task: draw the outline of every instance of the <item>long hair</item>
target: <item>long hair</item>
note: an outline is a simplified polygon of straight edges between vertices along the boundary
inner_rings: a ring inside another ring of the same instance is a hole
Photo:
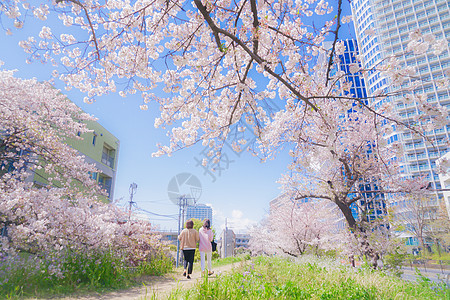
[[[205,219],[203,225],[204,228],[209,229],[210,229],[210,220],[209,219]]]

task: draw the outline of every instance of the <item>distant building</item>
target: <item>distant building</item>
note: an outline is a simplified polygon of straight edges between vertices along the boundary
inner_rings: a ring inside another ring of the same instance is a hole
[[[203,204],[197,204],[192,206],[187,206],[186,213],[186,220],[193,218],[195,218],[203,221],[205,219],[209,219],[212,225],[213,220],[212,219],[212,209],[210,206]]]
[[[236,236],[233,230],[229,229],[227,229],[222,231],[219,238],[217,249],[220,256],[222,258],[233,256],[234,256],[234,250],[236,247]]]
[[[443,194],[444,201],[446,206],[448,216],[450,217],[450,190],[447,189],[450,189],[450,169],[447,168],[446,173],[444,174],[439,174],[440,182],[442,189],[444,189]],[[443,156],[440,160],[447,159],[445,160],[450,161],[450,152],[449,152]]]
[[[174,231],[161,231],[156,233],[161,235],[161,241],[164,241],[176,246],[177,245],[178,237],[178,232]]]
[[[250,240],[250,235],[248,234],[236,234],[235,241],[236,248],[240,248],[240,247],[244,248],[248,248],[249,238]]]
[[[67,144],[78,151],[81,155],[85,156],[85,161],[96,166],[99,172],[91,174],[91,177],[98,182],[102,189],[106,190],[108,197],[103,197],[103,200],[107,200],[112,201],[114,196],[114,189],[116,176],[118,156],[120,142],[117,138],[96,121],[86,121],[87,128],[92,131],[81,134],[77,134],[83,138],[82,140],[74,139],[68,139]],[[46,179],[48,175],[45,174],[44,170],[36,170],[31,179],[35,185],[41,186],[45,186],[47,183]]]
[[[285,205],[287,197],[286,194],[280,194],[280,195],[276,197],[269,202],[269,208],[270,212],[271,212],[276,209]]]

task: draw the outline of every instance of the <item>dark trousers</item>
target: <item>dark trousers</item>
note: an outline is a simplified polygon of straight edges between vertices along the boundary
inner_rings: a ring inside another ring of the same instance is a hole
[[[193,250],[183,250],[184,262],[184,269],[187,269],[187,274],[192,274],[194,258],[195,253],[195,249],[191,249]]]

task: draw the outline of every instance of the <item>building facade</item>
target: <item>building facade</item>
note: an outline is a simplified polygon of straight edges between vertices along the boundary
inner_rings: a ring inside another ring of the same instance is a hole
[[[363,182],[359,183],[358,188],[361,192],[363,199],[356,201],[359,203],[353,203],[351,207],[353,216],[356,220],[360,220],[363,215],[369,223],[377,219],[382,218],[387,215],[387,209],[384,195],[381,193],[375,193],[378,189],[377,183],[377,179],[373,178],[372,182]],[[359,48],[356,40],[349,39],[344,41],[345,48],[346,48],[343,54],[339,56],[338,68],[346,74],[344,78],[345,82],[351,82],[352,86],[347,93],[351,94],[360,99],[367,99],[367,93],[365,79],[361,72],[352,73],[349,67],[353,64],[359,64],[361,66],[358,60],[359,54]],[[360,104],[355,102],[353,108],[348,111],[350,115]],[[372,151],[372,149],[368,148],[368,153]],[[366,104],[369,101],[365,100]]]
[[[397,112],[405,123],[417,122],[419,111],[418,103],[405,103],[403,95],[412,82],[406,79],[399,87],[392,86],[387,78],[383,77],[383,73],[372,70],[378,65],[382,63],[384,59],[392,55],[396,55],[402,66],[411,66],[417,68],[421,81],[418,93],[425,94],[428,102],[450,108],[450,91],[448,86],[440,86],[433,84],[431,80],[438,80],[444,77],[444,73],[450,66],[449,44],[450,40],[450,9],[448,0],[353,0],[351,5],[356,34],[364,67],[368,72],[366,79],[369,95],[373,95],[378,89],[399,94],[386,99],[372,101],[371,105],[377,110],[385,100],[392,102]],[[394,132],[387,137],[388,143],[399,140],[403,146],[404,154],[400,159],[404,176],[411,178],[426,176],[427,180],[431,183],[430,188],[435,191],[436,201],[443,196],[442,192],[436,191],[442,188],[436,168],[436,160],[449,151],[449,125],[443,128],[426,132],[425,138],[410,132],[401,130],[393,125]],[[432,33],[438,39],[446,39],[447,49],[436,56],[432,49],[419,56],[406,53],[410,33],[417,29],[423,34]],[[394,207],[400,205],[395,199],[390,199],[390,204]]]
[[[212,209],[210,206],[203,204],[197,204],[190,206],[192,205],[187,206],[186,213],[186,220],[194,218],[201,220],[208,219],[211,221],[211,226],[213,222],[212,217]]]
[[[91,131],[83,134],[79,133],[79,136],[83,139],[71,139],[67,141],[67,144],[78,151],[80,155],[85,156],[85,161],[91,164],[94,164],[98,171],[98,172],[91,174],[92,178],[97,181],[100,186],[107,192],[108,197],[100,196],[102,201],[112,201],[114,196],[114,189],[116,177],[118,156],[120,143],[118,139],[101,125],[97,122],[93,121],[87,121],[86,124]],[[42,186],[47,184],[46,179],[47,176],[43,170],[37,170],[31,179],[35,185],[39,185]]]
[[[236,234],[236,248],[248,248],[248,244],[250,239],[250,235],[245,233],[246,234],[238,234],[240,233]]]
[[[221,258],[230,257],[230,256],[234,256],[234,251],[236,247],[236,236],[233,230],[227,228],[222,231],[220,235],[217,247],[217,250]]]

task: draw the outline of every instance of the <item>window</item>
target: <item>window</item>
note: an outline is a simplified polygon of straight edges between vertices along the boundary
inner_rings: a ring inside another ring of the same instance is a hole
[[[105,190],[108,194],[109,195],[111,191],[112,182],[112,178],[107,176],[103,174],[101,174],[98,176],[99,180],[98,181],[101,188]]]
[[[97,180],[98,173],[96,172],[91,172],[93,173],[89,172],[89,176],[90,174],[91,179],[96,180]]]
[[[96,141],[97,133],[94,132],[93,134],[92,145],[95,146],[96,145]]]
[[[114,168],[115,154],[115,150],[111,147],[106,144],[104,144],[102,152],[102,160],[101,158],[102,163],[112,168]]]

